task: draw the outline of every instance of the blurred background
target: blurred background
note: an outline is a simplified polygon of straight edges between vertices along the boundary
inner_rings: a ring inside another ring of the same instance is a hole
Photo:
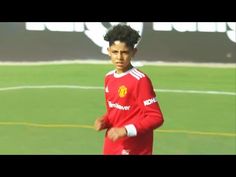
[[[20,22],[16,23],[10,22],[8,23],[0,23],[0,61],[33,61],[38,60],[42,61],[53,60],[97,59],[102,61],[108,57],[105,55],[107,43],[102,39],[107,29],[119,22],[105,22],[84,22],[42,23],[38,22],[34,23],[31,22],[27,23]],[[182,23],[160,22],[126,22],[141,33],[142,37],[138,47],[139,51],[136,56],[136,60],[173,62],[207,62],[230,63],[236,63],[236,23],[232,22],[186,22]]]

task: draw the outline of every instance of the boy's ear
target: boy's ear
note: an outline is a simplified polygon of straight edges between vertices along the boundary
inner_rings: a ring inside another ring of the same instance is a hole
[[[110,47],[107,48],[108,54],[110,57]]]

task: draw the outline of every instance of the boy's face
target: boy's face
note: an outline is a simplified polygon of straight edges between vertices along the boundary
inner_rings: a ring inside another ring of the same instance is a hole
[[[108,49],[108,54],[110,57],[116,69],[117,73],[121,73],[125,72],[130,69],[131,64],[131,62],[130,64],[132,58],[135,54],[137,50],[136,48],[133,49],[128,47],[126,44],[126,43],[119,41],[115,41]]]

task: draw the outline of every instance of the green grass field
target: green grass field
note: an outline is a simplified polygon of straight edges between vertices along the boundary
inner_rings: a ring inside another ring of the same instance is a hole
[[[0,66],[0,154],[92,154],[102,154],[103,138],[105,132],[96,132],[93,128],[93,121],[105,111],[104,94],[102,89],[104,76],[107,72],[113,69],[113,65],[73,64],[66,64],[64,65],[22,66]],[[157,92],[157,96],[165,118],[165,122],[161,128],[155,130],[154,150],[154,154],[236,154],[236,68],[230,68],[182,67],[166,66],[145,66],[139,68],[149,75]],[[211,94],[206,91],[219,91],[215,94]],[[188,90],[194,90],[195,92],[189,94]],[[181,90],[181,92],[176,91],[172,92],[167,90]],[[204,91],[202,94],[196,91]],[[85,87],[90,85],[90,89]]]

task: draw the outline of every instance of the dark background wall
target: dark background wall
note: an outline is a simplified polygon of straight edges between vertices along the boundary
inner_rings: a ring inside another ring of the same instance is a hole
[[[8,23],[0,23],[0,61],[36,61],[59,60],[90,59],[97,59],[103,60],[109,57],[101,52],[101,47],[96,45],[82,32],[58,32],[46,30],[42,31],[27,31],[25,28],[25,23],[15,23],[12,22]],[[193,32],[186,32],[182,33],[174,30],[172,31],[154,31],[152,28],[152,23],[145,22],[143,27],[142,38],[138,46],[138,52],[135,60],[158,61],[170,61],[193,62],[208,62],[231,63],[236,63],[236,43],[229,40],[226,33]]]

